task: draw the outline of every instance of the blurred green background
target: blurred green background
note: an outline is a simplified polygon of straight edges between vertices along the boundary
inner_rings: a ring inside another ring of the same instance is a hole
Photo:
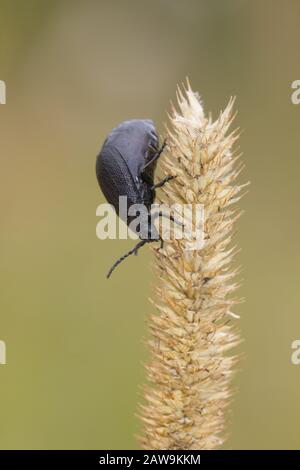
[[[234,383],[237,392],[228,419],[229,439],[224,448],[300,448],[300,368],[291,364],[291,342],[300,338],[299,235],[300,107],[291,104],[291,82],[299,78],[300,4],[298,0],[154,0],[150,1],[132,0],[0,0],[0,78],[7,84],[7,104],[0,107],[1,176],[0,195],[1,226],[0,303],[0,338],[7,343],[7,364],[0,366],[0,447],[4,449],[27,448],[66,448],[135,449],[139,423],[135,415],[144,373],[143,366],[147,353],[142,341],[146,334],[145,317],[151,307],[147,300],[151,284],[150,253],[147,248],[136,258],[128,259],[108,282],[105,278],[106,270],[118,256],[133,245],[134,241],[99,241],[95,235],[97,205],[104,201],[95,178],[95,158],[107,133],[123,119],[151,117],[162,132],[170,99],[174,99],[176,84],[189,75],[193,88],[200,92],[207,110],[215,116],[233,94],[237,96],[238,116],[236,122],[243,130],[240,144],[247,167],[240,181],[252,180],[251,191],[239,205],[247,211],[240,221],[235,241],[243,249],[236,262],[242,264],[244,283],[239,293],[248,300],[239,307],[241,332],[245,341],[239,349],[243,356]]]

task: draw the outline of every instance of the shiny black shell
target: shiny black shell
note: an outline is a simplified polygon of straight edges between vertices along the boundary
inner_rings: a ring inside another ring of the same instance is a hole
[[[99,184],[104,195],[109,203],[113,205],[119,215],[119,196],[127,196],[128,205],[137,204],[143,204],[149,209],[155,198],[154,181],[154,173],[156,165],[156,160],[145,168],[145,164],[149,163],[158,151],[159,145],[159,139],[154,124],[151,120],[129,120],[122,123],[113,129],[106,139],[96,161],[96,173]]]

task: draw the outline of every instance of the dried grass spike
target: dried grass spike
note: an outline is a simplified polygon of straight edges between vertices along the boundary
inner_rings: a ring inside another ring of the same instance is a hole
[[[234,325],[238,316],[232,310],[239,300],[229,298],[238,285],[233,279],[238,272],[230,265],[237,250],[230,247],[234,225],[240,214],[229,207],[240,197],[239,192],[243,185],[238,186],[234,181],[241,170],[231,149],[237,138],[236,133],[226,134],[233,119],[234,98],[231,98],[227,106],[216,121],[206,117],[200,100],[187,81],[187,86],[177,90],[178,110],[172,105],[170,120],[167,127],[168,153],[163,162],[164,174],[179,175],[162,190],[161,199],[170,206],[176,203],[202,204],[204,209],[204,244],[200,250],[187,250],[186,239],[166,241],[163,250],[154,250],[157,282],[153,304],[154,311],[149,318],[149,326],[151,337],[149,341],[150,359],[147,369],[149,383],[144,394],[145,402],[140,411],[143,427],[142,447],[146,449],[184,450],[213,449],[223,444],[225,428],[225,412],[231,396],[230,382],[237,358],[227,353],[241,341]]]

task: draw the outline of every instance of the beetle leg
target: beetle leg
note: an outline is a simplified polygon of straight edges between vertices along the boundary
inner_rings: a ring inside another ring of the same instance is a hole
[[[163,249],[164,245],[164,239],[163,241],[162,237],[160,237],[160,249]]]
[[[158,150],[150,161],[146,163],[142,170],[142,174],[144,172],[146,168],[153,164],[159,158],[163,151],[166,146],[167,142],[166,139],[165,139],[160,149]]]
[[[154,213],[153,217],[153,221],[159,217],[163,217],[168,218],[173,222],[180,226],[184,227],[184,224],[176,219],[175,218],[172,214],[166,213],[162,211],[161,211]]]
[[[176,219],[170,214],[169,216],[170,220],[180,226],[184,227],[184,224]],[[165,214],[162,214],[162,216],[165,216]]]
[[[151,188],[153,190],[159,188],[163,186],[169,181],[177,177],[175,176],[166,176],[165,178],[158,183],[154,184]]]
[[[107,277],[108,278],[110,277],[112,273],[119,264],[129,256],[133,254],[135,254],[136,255],[139,249],[144,245],[150,241],[146,239],[139,242],[138,242],[136,246],[132,249],[119,258],[113,265],[108,272]]]

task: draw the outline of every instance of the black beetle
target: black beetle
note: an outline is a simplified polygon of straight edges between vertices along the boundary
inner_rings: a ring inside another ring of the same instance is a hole
[[[166,141],[159,148],[159,139],[152,120],[129,120],[122,123],[112,130],[106,139],[96,161],[96,173],[99,185],[108,202],[113,205],[119,216],[119,196],[126,196],[128,207],[134,204],[143,204],[148,210],[148,223],[143,232],[143,237],[139,233],[140,240],[136,246],[116,261],[107,274],[108,279],[115,268],[127,257],[138,252],[139,248],[148,243],[155,241],[163,242],[159,234],[153,235],[153,227],[151,223],[150,210],[155,198],[155,189],[162,186],[174,176],[168,176],[158,183],[154,185],[154,174],[157,162],[166,145]],[[126,221],[128,225],[133,218],[128,217]],[[156,215],[164,215],[162,212]]]

